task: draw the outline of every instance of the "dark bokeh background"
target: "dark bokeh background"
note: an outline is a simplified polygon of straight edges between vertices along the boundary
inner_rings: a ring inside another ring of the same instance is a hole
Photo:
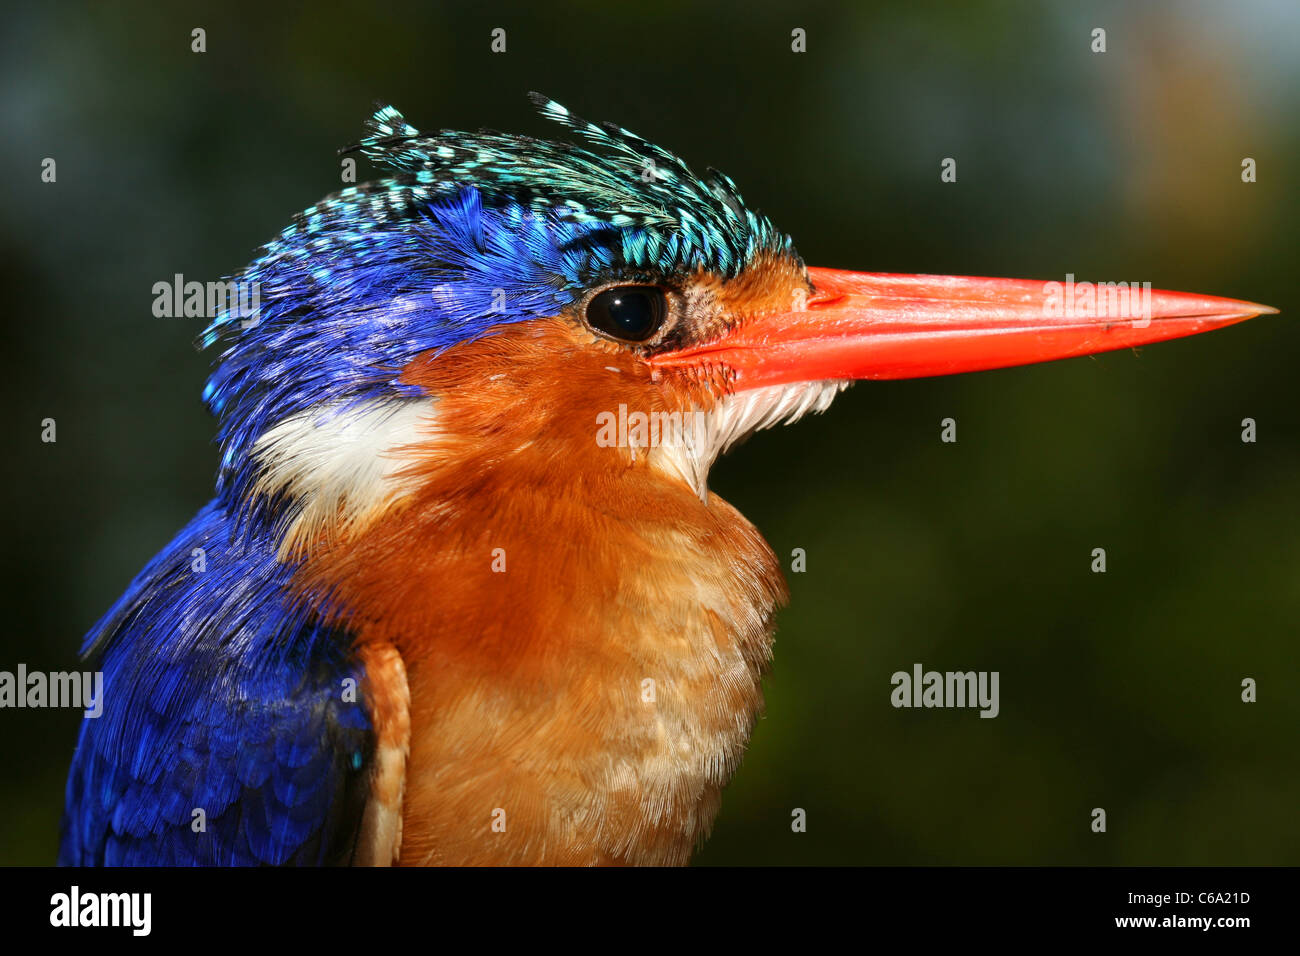
[[[393,101],[421,129],[483,127],[553,135],[523,97],[540,89],[592,119],[609,118],[732,177],[794,238],[809,263],[863,269],[1126,280],[1269,302],[1285,313],[1202,338],[1065,363],[939,380],[856,386],[825,416],[755,438],[718,466],[711,482],[762,529],[782,556],[801,546],[809,555],[780,628],[767,712],[700,862],[1240,864],[1300,862],[1296,630],[1300,614],[1300,435],[1294,370],[1300,351],[1295,284],[1300,130],[1300,8],[1288,0],[1187,3],[752,4],[619,4],[603,0],[540,13],[465,6],[314,3],[284,14],[267,5],[10,10],[2,37],[4,388],[7,501],[1,668],[71,669],[83,633],[141,566],[208,497],[217,456],[198,393],[210,358],[192,348],[200,320],[153,318],[151,285],[176,273],[208,280],[237,269],[298,210],[339,187],[337,148],[354,141],[375,97]],[[76,712],[0,711],[0,864],[52,862]],[[1002,715],[891,709],[889,675],[912,666],[1000,671]],[[959,443],[939,443],[939,421],[957,418]],[[507,28],[508,53],[489,53],[489,30]],[[1107,548],[1109,573],[1089,573],[1092,548]],[[189,52],[191,27],[207,29],[208,53]],[[958,183],[940,183],[939,162],[958,158]],[[791,28],[808,30],[808,53],[790,53]],[[808,833],[790,833],[791,808],[808,810]],[[40,420],[57,418],[58,444],[40,442]],[[1259,703],[1239,701],[1244,676],[1259,681]],[[1091,833],[1089,811],[1107,808],[1109,832]],[[1094,26],[1108,30],[1108,53],[1089,52]],[[45,156],[58,160],[57,185],[38,180]],[[1258,160],[1258,183],[1240,182],[1244,156]],[[1240,421],[1257,419],[1259,442],[1241,443]]]

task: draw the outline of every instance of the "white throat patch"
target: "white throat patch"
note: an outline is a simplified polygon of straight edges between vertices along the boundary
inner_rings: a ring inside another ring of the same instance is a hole
[[[703,500],[707,500],[707,477],[712,464],[732,446],[757,431],[797,421],[806,414],[824,412],[838,394],[852,383],[847,380],[831,380],[765,387],[731,394],[712,410],[700,416],[701,427],[683,430],[684,440],[649,449],[649,459],[652,465],[687,482]]]

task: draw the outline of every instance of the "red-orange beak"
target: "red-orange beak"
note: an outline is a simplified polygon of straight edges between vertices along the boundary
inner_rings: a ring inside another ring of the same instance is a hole
[[[765,314],[742,323],[719,340],[654,357],[652,364],[658,368],[721,365],[733,370],[736,390],[798,382],[843,379],[898,379],[942,375],[1028,364],[1137,346],[1212,330],[1277,310],[1264,305],[1210,296],[1153,290],[1136,283],[1100,284],[969,277],[860,273],[810,267],[814,292],[787,312]]]

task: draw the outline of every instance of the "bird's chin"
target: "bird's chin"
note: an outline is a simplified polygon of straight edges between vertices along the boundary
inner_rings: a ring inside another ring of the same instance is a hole
[[[703,502],[708,500],[707,476],[715,461],[732,447],[757,431],[795,422],[808,414],[824,412],[838,394],[851,384],[847,379],[777,385],[745,390],[728,394],[707,410],[686,413],[688,426],[682,430],[680,440],[661,442],[651,450],[650,461],[659,470],[690,485]]]

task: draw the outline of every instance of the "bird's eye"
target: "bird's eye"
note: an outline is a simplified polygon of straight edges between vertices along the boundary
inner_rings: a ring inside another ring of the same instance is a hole
[[[665,292],[658,287],[645,285],[625,285],[605,290],[592,298],[586,306],[586,321],[590,327],[618,340],[633,342],[644,342],[653,336],[663,324],[668,314]]]

